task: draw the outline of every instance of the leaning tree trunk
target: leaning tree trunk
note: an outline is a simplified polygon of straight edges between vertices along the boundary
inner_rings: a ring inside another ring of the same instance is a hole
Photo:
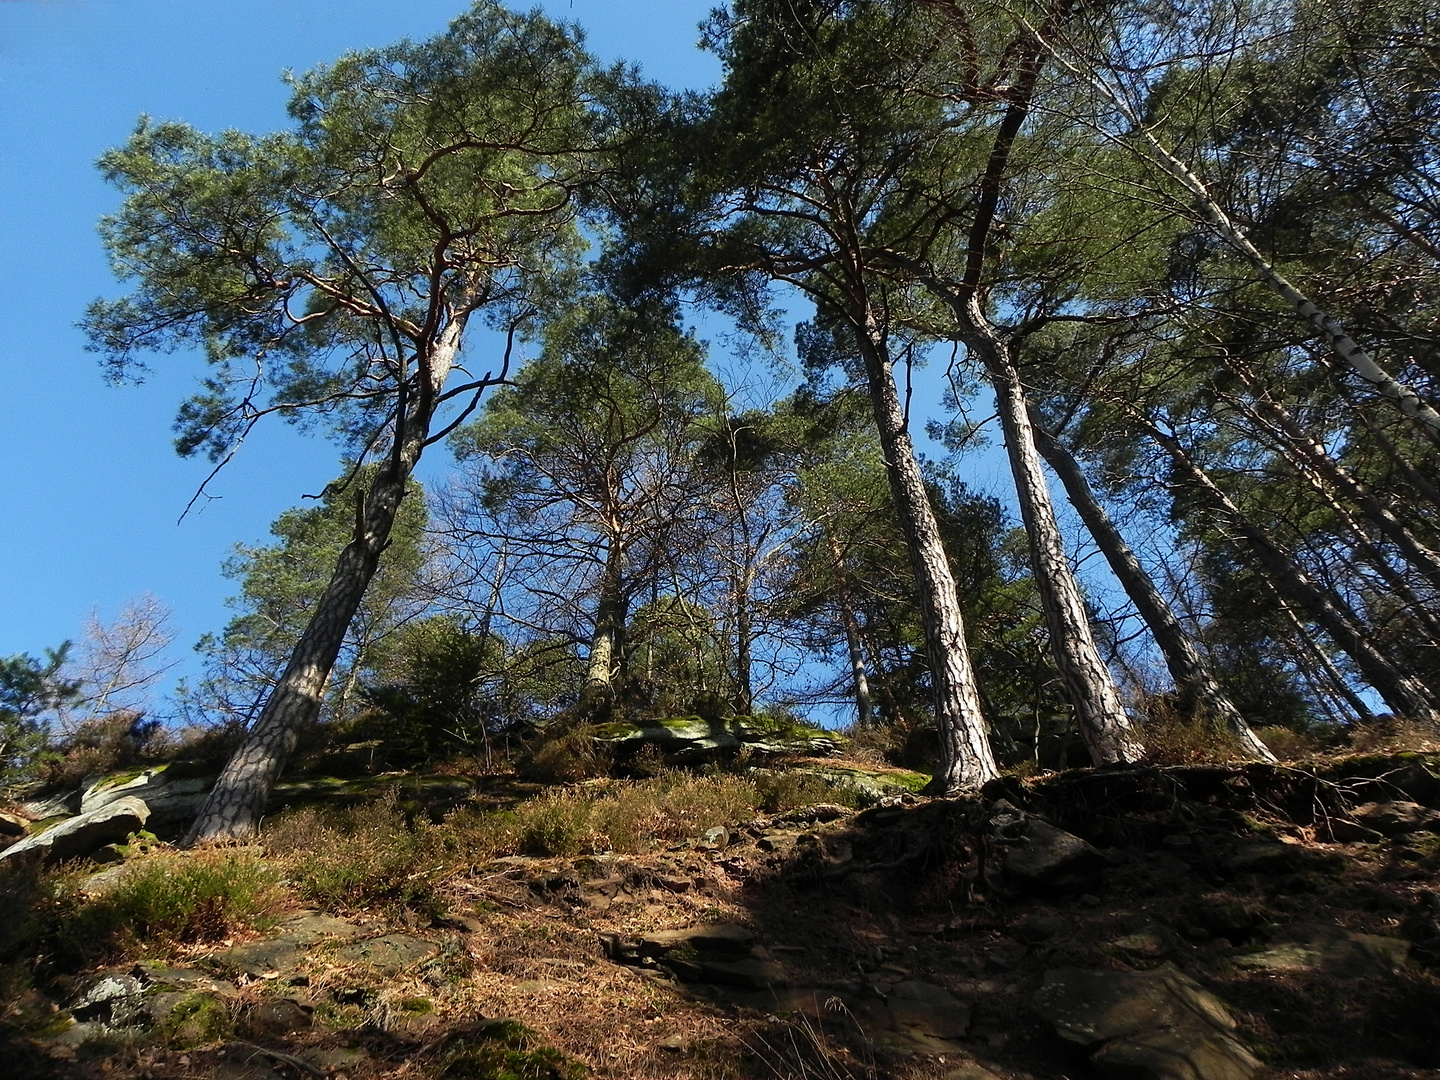
[[[458,317],[445,326],[418,373],[423,386],[407,409],[402,398],[403,421],[397,425],[394,448],[368,491],[358,492],[354,537],[341,553],[332,575],[282,675],[239,749],[232,754],[183,842],[187,846],[201,841],[246,838],[257,832],[266,801],[296,745],[301,730],[317,716],[321,698],[351,622],[376,571],[406,491],[407,480],[423,451],[437,401],[458,352],[466,320]]]
[[[1306,628],[1291,606],[1269,581],[1265,580],[1276,600],[1277,606],[1291,628],[1300,653],[1316,666],[1319,674],[1309,669],[1304,660],[1296,661],[1304,672],[1316,696],[1323,699],[1327,696],[1319,685],[1322,680],[1330,686],[1331,696],[1342,698],[1353,712],[1355,718],[1363,723],[1372,724],[1377,720],[1372,710],[1347,682],[1330,657]],[[1327,702],[1327,713],[1343,721],[1335,707]]]
[[[978,298],[971,296],[961,310],[964,342],[981,360],[994,387],[1023,522],[1029,542],[1032,566],[1048,625],[1052,653],[1094,764],[1132,763],[1140,759],[1144,749],[1119,698],[1111,674],[1096,648],[1083,600],[1066,554],[1036,447],[1024,388],[1006,346],[982,312]]]
[[[1069,450],[1037,423],[1032,410],[1032,425],[1038,450],[1061,481],[1070,500],[1128,596],[1135,605],[1160,650],[1176,688],[1182,710],[1221,722],[1237,738],[1244,753],[1251,758],[1272,763],[1277,760],[1226,694],[1196,646],[1092,490],[1080,466]]]
[[[886,337],[866,297],[853,303],[858,345],[864,359],[870,395],[895,510],[905,536],[913,570],[932,678],[934,708],[940,743],[940,762],[931,789],[943,793],[974,790],[999,775],[985,729],[980,697],[967,646],[957,588],[910,438],[906,417],[900,403]]]
[[[1337,495],[1350,500],[1395,547],[1396,552],[1434,588],[1440,589],[1440,555],[1428,547],[1366,486],[1328,452],[1325,447],[1308,434],[1284,407],[1256,390],[1247,379],[1247,387],[1254,395],[1253,403],[1248,406],[1255,416],[1273,426],[1277,444],[1317,492],[1339,512],[1345,512],[1335,501]]]
[[[1315,583],[1303,569],[1254,524],[1190,457],[1176,439],[1130,408],[1125,411],[1164,449],[1176,466],[1176,473],[1201,494],[1214,510],[1247,544],[1277,590],[1288,599],[1299,605],[1353,662],[1394,713],[1421,721],[1440,722],[1440,711],[1425,685],[1394,665],[1375,645],[1354,612],[1339,598]]]

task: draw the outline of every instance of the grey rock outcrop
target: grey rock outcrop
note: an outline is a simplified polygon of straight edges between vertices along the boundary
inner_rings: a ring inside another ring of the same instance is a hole
[[[104,845],[123,841],[132,833],[144,827],[150,817],[150,811],[144,800],[131,796],[127,796],[92,811],[67,819],[42,832],[28,836],[0,853],[0,861],[27,856],[45,861],[55,861],[86,856]]]
[[[1235,1037],[1236,1023],[1220,1000],[1169,963],[1149,972],[1089,971],[1070,967],[1050,970],[1033,1002],[1037,1012],[1054,1026],[1060,1038],[1093,1049],[1091,1060],[1101,1075],[1146,1080],[1249,1080],[1261,1065]]]
[[[1007,883],[1029,891],[1052,892],[1075,892],[1089,885],[1105,864],[1103,856],[1089,843],[1043,820],[1023,813],[1005,800],[998,800],[991,808],[989,821],[992,834],[1008,847],[1001,862]]]
[[[151,827],[187,820],[197,814],[216,778],[211,774],[193,775],[173,764],[165,764],[130,775],[122,774],[103,777],[86,786],[81,792],[80,813],[89,813],[128,797],[141,798],[150,810]]]

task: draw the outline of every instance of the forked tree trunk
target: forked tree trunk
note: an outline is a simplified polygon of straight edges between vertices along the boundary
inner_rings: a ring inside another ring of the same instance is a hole
[[[858,299],[851,310],[857,324],[857,343],[865,363],[868,386],[896,514],[905,536],[913,570],[932,678],[934,710],[939,733],[940,763],[931,787],[938,793],[972,791],[999,775],[984,724],[981,702],[966,641],[956,585],[910,438],[906,418],[900,403],[886,337],[866,299]]]
[[[359,492],[354,536],[338,558],[337,565],[283,673],[242,744],[227,763],[183,842],[187,847],[201,841],[246,838],[257,832],[267,799],[297,743],[299,734],[317,716],[322,696],[350,624],[377,569],[405,493],[407,481],[424,448],[437,399],[457,356],[465,321],[457,318],[444,328],[423,369],[429,383],[408,410],[396,434],[396,445],[377,475],[369,492]]]
[[[1141,758],[1144,748],[1119,698],[1111,673],[1096,648],[1082,597],[1067,557],[1036,448],[1024,388],[1004,343],[981,310],[979,300],[972,295],[959,312],[965,345],[981,360],[994,387],[1023,522],[1029,542],[1032,566],[1049,630],[1051,650],[1085,742],[1094,764],[1133,763]]]
[[[1206,661],[1090,487],[1081,467],[1069,450],[1037,423],[1032,411],[1032,421],[1037,449],[1062,482],[1068,497],[1154,638],[1174,683],[1182,711],[1221,723],[1237,738],[1246,757],[1273,763],[1278,759],[1258,737],[1220,685]]]
[[[1425,685],[1393,664],[1374,644],[1356,615],[1340,598],[1318,585],[1222,492],[1175,439],[1132,410],[1126,410],[1170,456],[1178,473],[1207,501],[1215,512],[1246,542],[1280,594],[1301,607],[1350,659],[1394,713],[1424,722],[1440,722],[1440,711]]]

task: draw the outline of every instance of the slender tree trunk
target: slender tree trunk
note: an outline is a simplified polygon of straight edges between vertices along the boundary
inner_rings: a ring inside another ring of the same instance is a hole
[[[895,509],[907,543],[915,579],[932,678],[934,708],[940,743],[940,764],[933,782],[933,790],[943,793],[974,790],[999,775],[986,733],[979,695],[965,637],[957,589],[909,435],[907,421],[899,399],[886,337],[867,299],[860,299],[851,309],[857,320],[857,342],[865,362],[869,390]]]
[[[626,615],[626,606],[622,592],[624,551],[622,539],[611,533],[602,575],[585,681],[581,701],[592,707],[613,701],[615,689],[615,680],[621,652],[621,641]]]
[[[1333,694],[1345,700],[1357,718],[1363,722],[1373,723],[1375,719],[1373,712],[1348,683],[1343,675],[1305,627],[1291,606],[1270,583],[1279,609],[1292,629],[1299,649],[1318,668]],[[1312,672],[1310,676],[1313,688],[1319,694],[1318,679]],[[1335,715],[1333,704],[1328,711]]]
[[[750,608],[750,601],[754,571],[752,555],[747,547],[746,557],[736,588],[736,694],[734,706],[738,715],[752,715],[754,706],[752,675],[753,626]]]
[[[1423,721],[1440,721],[1440,712],[1425,686],[1398,668],[1374,645],[1360,621],[1342,600],[1319,586],[1259,528],[1253,524],[1182,448],[1178,441],[1133,410],[1127,411],[1170,456],[1179,473],[1246,542],[1280,593],[1301,607],[1352,660],[1394,713]]]
[[[1066,555],[1036,447],[1024,388],[1006,346],[981,310],[978,298],[971,296],[961,311],[964,343],[981,360],[996,391],[1000,417],[1022,517],[1029,542],[1032,566],[1047,620],[1052,653],[1090,755],[1096,764],[1133,763],[1141,758],[1144,748],[1119,698],[1111,674],[1096,648],[1082,597]]]
[[[1440,590],[1440,555],[1423,544],[1391,510],[1301,427],[1288,410],[1258,391],[1246,380],[1254,398],[1250,407],[1254,414],[1271,425],[1277,436],[1276,442],[1311,484],[1334,508],[1343,512],[1336,502],[1336,494],[1347,499],[1364,514],[1407,562],[1436,588]]]
[[[837,602],[846,639],[857,712],[857,728],[867,728],[873,726],[873,710],[859,626],[852,599],[842,551],[838,539],[827,526],[826,537],[836,579]]]
[[[1277,450],[1307,482],[1349,534],[1356,553],[1389,585],[1395,596],[1406,607],[1432,648],[1440,646],[1440,618],[1416,593],[1411,581],[1395,567],[1367,526],[1356,518],[1351,508],[1344,503],[1327,481],[1326,475],[1314,465],[1312,458],[1295,443],[1278,437],[1274,444]],[[1235,406],[1252,420],[1264,424],[1259,411],[1252,405],[1236,401]],[[1417,566],[1413,560],[1407,559],[1412,567],[1425,574],[1423,565]],[[1432,585],[1440,586],[1440,581],[1432,581]],[[1375,517],[1368,517],[1372,525]],[[1401,530],[1408,535],[1402,524]]]
[[[1221,687],[1213,672],[1124,538],[1094,494],[1075,457],[1040,425],[1031,414],[1037,448],[1062,482],[1069,499],[1149,629],[1163,657],[1179,695],[1182,710],[1220,722],[1239,740],[1243,753],[1254,759],[1273,763],[1276,758],[1256,734]]]
[[[269,795],[295,747],[301,730],[317,716],[322,696],[350,624],[375,573],[405,493],[407,481],[424,448],[437,399],[455,361],[465,326],[465,318],[456,318],[443,328],[419,373],[422,384],[418,399],[408,407],[395,435],[395,445],[369,491],[358,492],[355,534],[338,558],[336,567],[281,677],[242,744],[227,763],[183,842],[187,847],[201,841],[246,838],[256,833]]]

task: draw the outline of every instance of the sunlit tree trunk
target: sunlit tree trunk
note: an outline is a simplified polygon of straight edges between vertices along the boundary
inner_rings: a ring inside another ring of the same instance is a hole
[[[845,631],[852,683],[857,713],[856,723],[858,728],[867,728],[873,725],[873,709],[859,624],[852,598],[842,550],[837,537],[827,527],[826,536],[836,582],[836,595],[842,626]]]
[[[1280,593],[1300,607],[1353,660],[1363,677],[1381,696],[1394,713],[1422,721],[1440,721],[1440,712],[1427,689],[1419,681],[1398,668],[1377,648],[1352,610],[1338,597],[1318,585],[1220,490],[1173,437],[1131,408],[1126,411],[1164,449],[1176,466],[1176,471],[1244,541]]]
[[[941,760],[932,785],[937,792],[973,791],[998,774],[985,729],[980,698],[964,634],[964,626],[956,585],[908,432],[908,423],[898,395],[886,337],[866,296],[852,299],[851,313],[857,323],[857,343],[865,363],[868,387],[896,513],[908,545],[932,677],[935,715],[939,734]]]
[[[1246,756],[1271,763],[1276,760],[1225,693],[1211,669],[1124,538],[1094,494],[1080,466],[1068,449],[1036,422],[1032,424],[1037,448],[1061,481],[1071,502],[1151,633],[1171,675],[1184,711],[1217,720],[1235,736]]]
[[[626,618],[626,605],[622,590],[623,582],[624,544],[613,532],[609,541],[601,579],[582,699],[584,705],[597,707],[614,700],[615,682],[622,651],[621,639]]]

